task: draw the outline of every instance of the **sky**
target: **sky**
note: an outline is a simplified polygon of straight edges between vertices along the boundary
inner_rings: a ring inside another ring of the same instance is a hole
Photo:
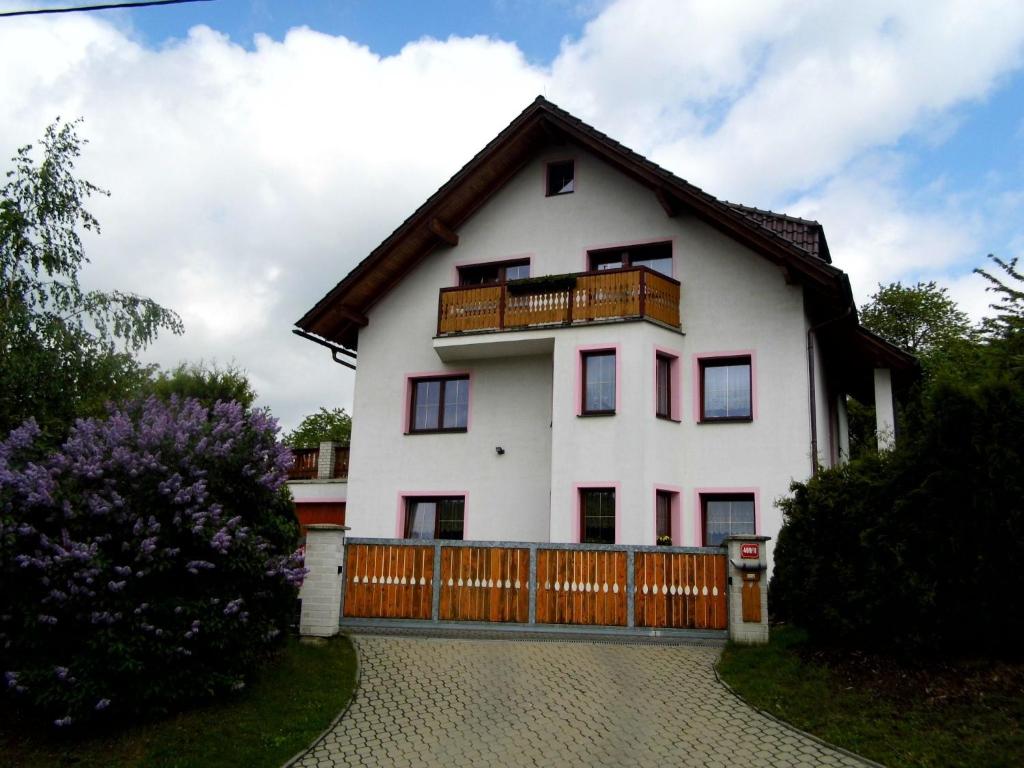
[[[288,430],[320,406],[352,408],[353,372],[333,363],[327,350],[291,335],[294,322],[539,94],[717,197],[818,220],[824,225],[834,263],[849,274],[857,302],[863,304],[881,282],[936,280],[977,320],[992,300],[973,271],[991,252],[1008,259],[1024,252],[1024,2],[992,0],[877,1],[699,0],[376,2],[216,0],[155,8],[0,19],[0,159],[40,137],[54,117],[83,118],[79,133],[88,140],[77,171],[112,194],[89,203],[103,230],[87,237],[86,286],[135,291],[178,311],[187,327],[184,336],[164,335],[144,353],[145,359],[168,367],[187,360],[234,364],[247,372],[260,397]],[[0,0],[0,10],[83,3]]]

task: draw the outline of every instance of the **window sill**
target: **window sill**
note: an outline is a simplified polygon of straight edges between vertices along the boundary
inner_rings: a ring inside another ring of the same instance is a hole
[[[679,424],[683,421],[679,418],[672,418],[674,417],[658,414],[656,414],[656,418],[659,420]]]
[[[616,415],[616,411],[592,411],[588,412],[584,412],[577,414],[577,418],[605,417],[610,417]]]
[[[740,423],[752,423],[754,419],[751,417],[740,417],[732,418],[727,417],[723,418],[703,418],[697,423],[702,424]]]
[[[468,428],[449,428],[447,429],[421,430],[407,430],[404,434],[408,436],[413,435],[459,434],[468,432]]]

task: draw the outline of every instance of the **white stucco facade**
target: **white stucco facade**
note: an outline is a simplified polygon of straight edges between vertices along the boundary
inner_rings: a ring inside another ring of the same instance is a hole
[[[401,536],[404,497],[464,495],[466,539],[572,542],[579,539],[579,487],[616,487],[616,542],[655,543],[655,491],[661,489],[679,494],[672,527],[676,545],[701,545],[700,494],[737,491],[755,496],[757,534],[776,537],[782,519],[774,501],[788,492],[790,481],[807,479],[812,466],[807,330],[803,288],[787,282],[781,268],[687,212],[669,217],[652,192],[582,148],[564,149],[530,161],[458,229],[459,245],[436,248],[366,313],[368,321],[359,333],[347,518],[351,536]],[[457,285],[457,266],[529,257],[532,277],[586,271],[586,251],[604,246],[653,241],[671,241],[674,277],[681,282],[680,331],[643,320],[436,338],[439,289]],[[465,372],[470,380],[469,424],[465,433],[407,434],[409,377]],[[753,418],[749,422],[699,423],[699,358],[719,355],[750,355],[753,372]],[[614,416],[578,416],[580,349],[597,347],[616,350],[618,404]],[[831,465],[845,441],[823,366],[814,351],[819,462]],[[673,384],[678,411],[671,421],[655,417],[656,352],[677,356]],[[575,162],[576,192],[548,198],[543,190],[545,162],[570,156]]]

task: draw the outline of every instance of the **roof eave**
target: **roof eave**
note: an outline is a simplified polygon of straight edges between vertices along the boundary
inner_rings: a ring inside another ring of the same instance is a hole
[[[610,164],[654,190],[669,194],[682,206],[709,224],[795,274],[816,290],[822,290],[841,302],[853,301],[845,274],[822,259],[816,257],[693,185],[663,169],[539,96],[500,133],[431,196],[306,313],[295,323],[299,328],[350,347],[356,346],[359,324],[346,317],[352,314],[361,316],[411,268],[438,244],[425,242],[421,248],[372,301],[353,306],[345,300],[353,288],[407,238],[413,236],[435,216],[455,190],[521,137],[527,145],[531,139],[523,133],[533,128],[542,128],[547,136],[557,132],[594,152]],[[499,189],[504,180],[491,190],[461,220],[446,222],[452,229],[460,226],[484,200]]]

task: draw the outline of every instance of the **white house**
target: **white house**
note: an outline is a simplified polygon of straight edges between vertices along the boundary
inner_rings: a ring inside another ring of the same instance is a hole
[[[782,518],[773,502],[820,465],[842,461],[848,449],[845,396],[876,403],[882,440],[893,435],[892,386],[913,371],[914,360],[860,327],[846,274],[832,265],[822,226],[814,222],[723,202],[650,162],[540,97],[297,322],[303,333],[358,355],[346,520],[353,536],[649,544],[667,534],[675,545],[716,545],[727,532],[777,535]]]

